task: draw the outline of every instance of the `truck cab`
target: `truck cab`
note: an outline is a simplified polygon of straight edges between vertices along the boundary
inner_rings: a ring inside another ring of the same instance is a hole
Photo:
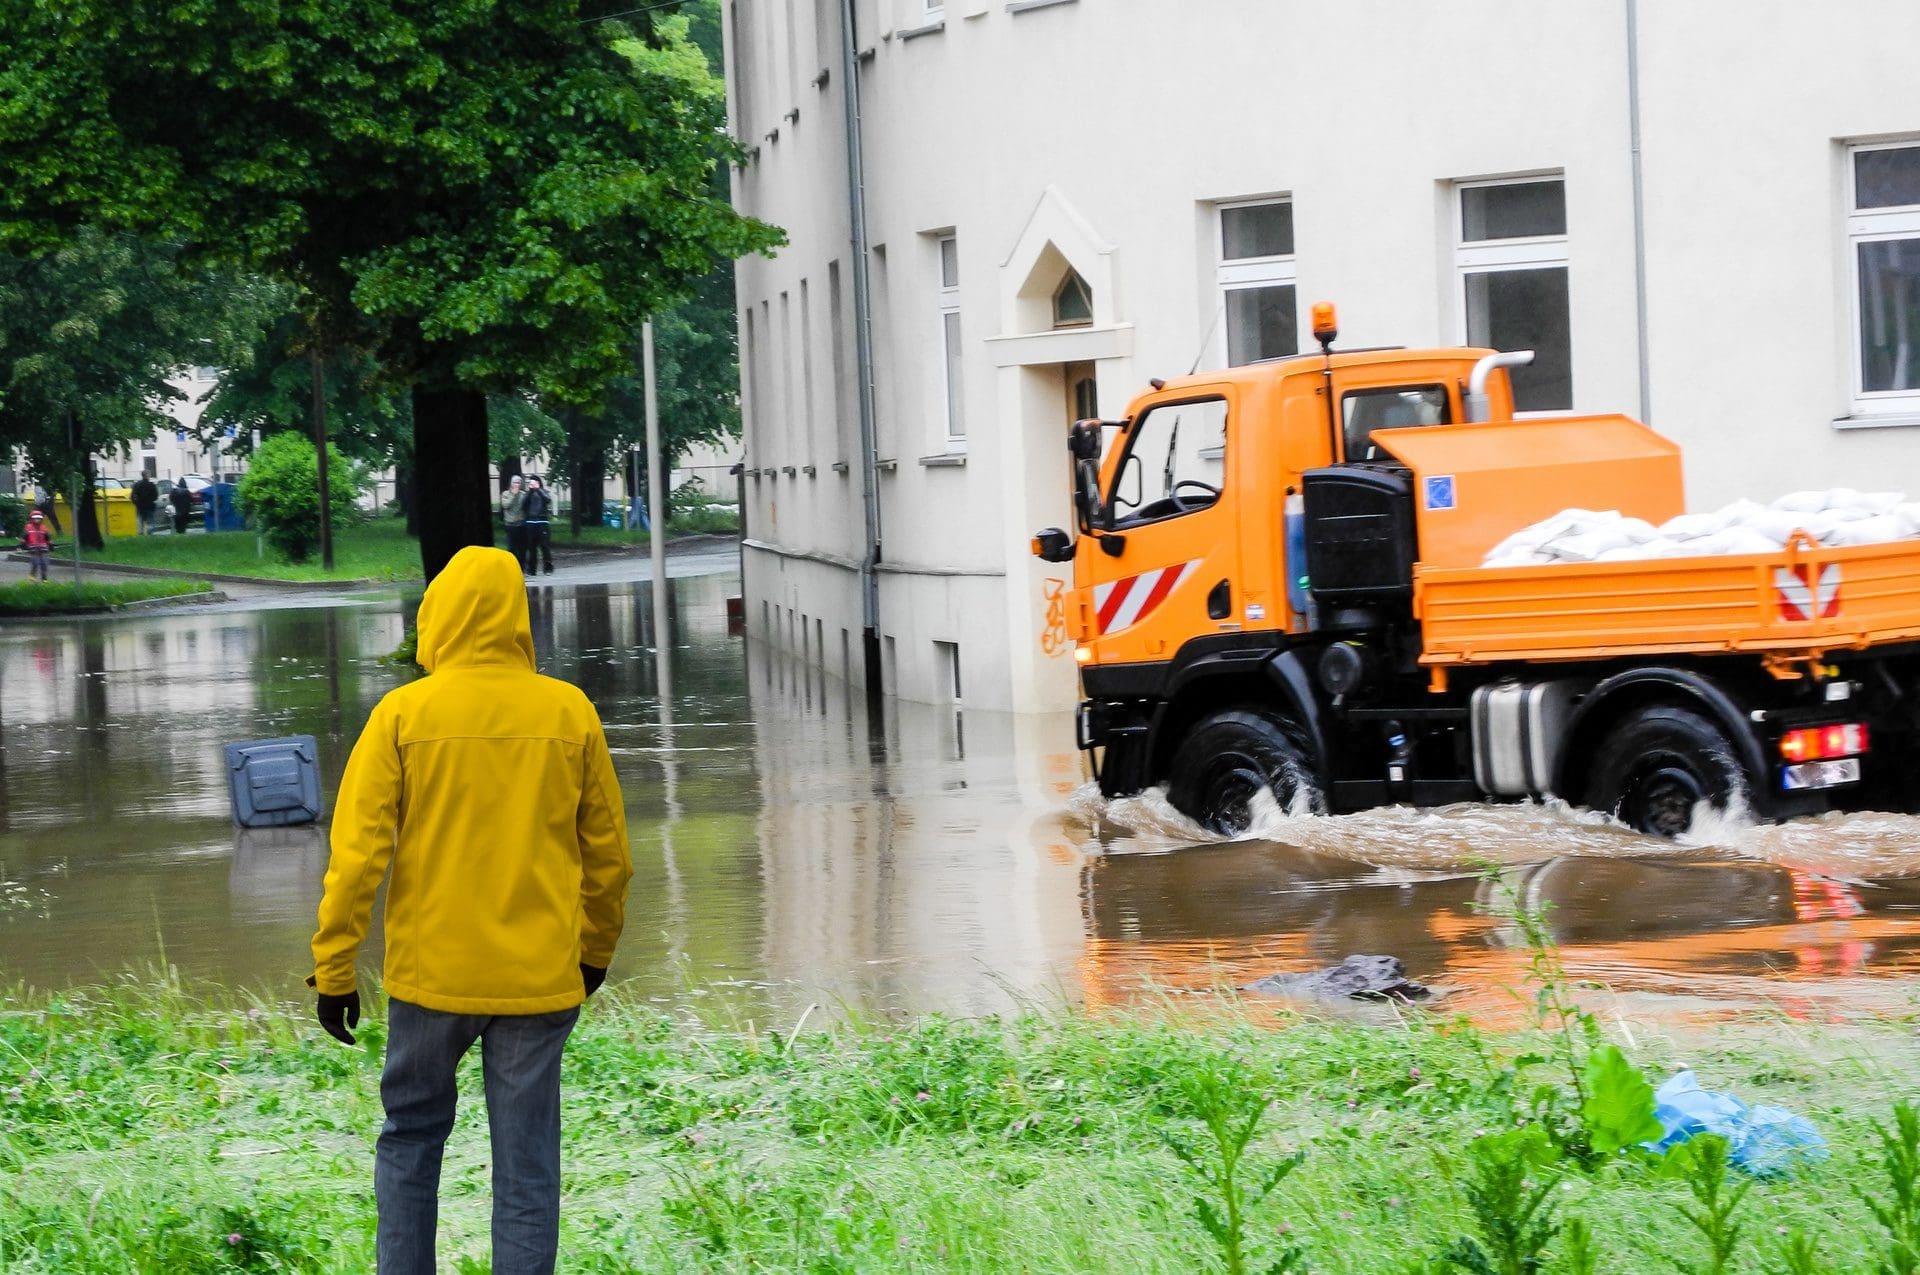
[[[1476,348],[1333,350],[1330,314],[1319,353],[1152,383],[1118,421],[1078,421],[1071,433],[1078,535],[1051,528],[1034,538],[1040,557],[1074,564],[1069,620],[1083,692],[1078,735],[1110,797],[1164,784],[1175,807],[1221,834],[1243,832],[1263,789],[1284,809],[1325,810],[1555,795],[1601,808],[1646,833],[1677,835],[1700,805],[1744,804],[1765,818],[1863,804],[1904,806],[1915,721],[1915,641],[1920,639],[1920,544],[1907,547],[1916,573],[1870,633],[1771,627],[1722,632],[1723,617],[1673,624],[1619,607],[1627,595],[1677,586],[1673,570],[1618,562],[1505,575],[1480,560],[1503,536],[1568,507],[1617,510],[1658,523],[1684,511],[1679,448],[1626,416],[1514,419],[1507,369],[1525,358]],[[1838,765],[1797,771],[1808,728],[1849,727],[1858,751],[1811,759]],[[1616,633],[1611,643],[1585,640],[1587,626]]]

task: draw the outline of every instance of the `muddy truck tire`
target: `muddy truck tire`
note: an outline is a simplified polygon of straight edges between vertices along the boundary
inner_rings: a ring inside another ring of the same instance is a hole
[[[1255,709],[1222,710],[1200,720],[1176,748],[1169,774],[1168,797],[1175,808],[1212,832],[1232,838],[1244,834],[1252,824],[1252,798],[1263,788],[1270,789],[1281,811],[1290,810],[1304,791],[1316,810],[1323,806],[1309,756],[1278,719]]]
[[[1614,725],[1595,752],[1584,805],[1611,815],[1637,832],[1671,839],[1686,833],[1698,805],[1702,802],[1724,811],[1738,793],[1745,792],[1746,780],[1729,739],[1721,727],[1696,711],[1672,705],[1654,704],[1635,709]]]

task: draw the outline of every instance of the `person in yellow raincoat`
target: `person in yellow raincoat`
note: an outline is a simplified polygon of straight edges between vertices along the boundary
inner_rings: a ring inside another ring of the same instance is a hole
[[[349,758],[331,822],[331,857],[312,946],[319,1019],[327,1031],[349,1045],[361,1011],[355,960],[368,930],[376,889],[392,869],[385,905],[384,987],[389,999],[389,1034],[381,1087],[386,1119],[376,1149],[377,1254],[381,1275],[434,1272],[438,1186],[443,1148],[454,1119],[456,1065],[476,1040],[480,1044],[493,1159],[493,1271],[498,1275],[553,1271],[558,1242],[560,1053],[584,1002],[603,982],[621,931],[631,864],[622,799],[597,711],[577,687],[536,673],[524,581],[519,564],[497,548],[469,547],[458,552],[427,590],[418,614],[418,662],[430,675],[387,694],[374,708]]]

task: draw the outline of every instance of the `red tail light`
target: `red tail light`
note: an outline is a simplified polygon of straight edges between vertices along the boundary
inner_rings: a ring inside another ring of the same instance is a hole
[[[1796,763],[1806,761],[1855,756],[1868,752],[1870,747],[1868,726],[1861,723],[1842,724],[1798,729],[1787,732],[1780,740],[1780,753],[1785,760]]]

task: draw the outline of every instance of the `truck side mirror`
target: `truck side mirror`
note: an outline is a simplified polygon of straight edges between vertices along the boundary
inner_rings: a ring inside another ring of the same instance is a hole
[[[1070,561],[1075,557],[1077,545],[1064,530],[1057,528],[1045,528],[1032,537],[1032,551],[1035,557],[1050,563],[1061,563]]]
[[[1102,529],[1106,526],[1105,512],[1100,495],[1098,467],[1093,459],[1082,458],[1077,461],[1074,494],[1079,526],[1082,531],[1093,531]]]
[[[1069,450],[1075,461],[1098,461],[1101,448],[1101,423],[1094,419],[1084,419],[1075,422],[1070,429],[1069,440]]]

